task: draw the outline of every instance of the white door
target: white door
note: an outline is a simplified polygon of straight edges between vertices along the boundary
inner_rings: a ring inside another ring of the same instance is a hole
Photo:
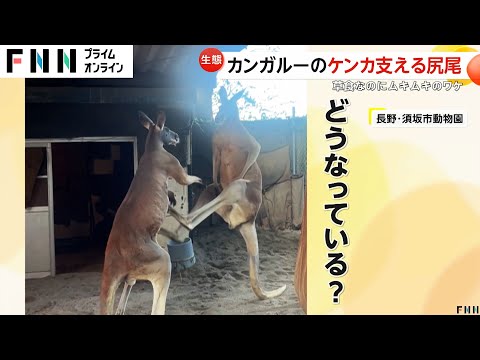
[[[25,233],[26,237],[25,247],[26,259],[25,257],[26,274],[26,278],[41,277],[55,274],[55,267],[52,220],[53,213],[52,194],[51,148],[49,143],[27,143],[25,151],[25,161],[26,165],[25,172],[26,191],[25,200]]]

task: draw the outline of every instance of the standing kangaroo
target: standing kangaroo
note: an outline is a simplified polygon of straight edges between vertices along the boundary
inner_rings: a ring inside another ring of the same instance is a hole
[[[254,292],[259,299],[265,299],[278,296],[286,290],[285,284],[276,290],[266,291],[261,287],[259,279],[259,255],[258,242],[255,221],[262,202],[262,174],[256,160],[260,152],[261,148],[256,140],[246,129],[240,121],[237,101],[243,94],[243,90],[228,100],[226,90],[222,87],[219,92],[221,105],[215,121],[219,125],[213,136],[213,182],[202,192],[190,213],[185,218],[171,207],[169,213],[185,227],[192,230],[215,211],[225,220],[231,230],[238,229],[246,243],[249,262],[250,283]]]
[[[160,112],[155,123],[143,112],[139,112],[139,119],[141,123],[148,131],[145,147],[145,151],[139,163],[138,168],[130,187],[123,201],[117,211],[106,247],[100,298],[100,314],[113,314],[116,290],[123,281],[125,283],[116,314],[124,314],[130,291],[137,280],[147,280],[151,282],[153,287],[153,296],[152,315],[163,315],[165,311],[166,298],[170,283],[171,267],[169,253],[157,244],[156,237],[165,219],[171,198],[167,188],[168,177],[172,177],[176,182],[182,185],[189,185],[193,183],[201,183],[201,179],[197,177],[188,175],[175,157],[164,149],[164,145],[176,145],[179,141],[179,135],[164,126],[166,117],[164,112]]]

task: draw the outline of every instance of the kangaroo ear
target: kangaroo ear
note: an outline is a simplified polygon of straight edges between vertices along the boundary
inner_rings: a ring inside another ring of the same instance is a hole
[[[231,101],[236,102],[244,95],[245,91],[245,89],[242,90],[237,93],[232,97]]]
[[[226,104],[228,102],[228,98],[226,90],[223,86],[219,89],[218,95],[219,94],[221,104]]]
[[[138,115],[140,123],[148,130],[149,130],[151,126],[154,126],[154,124],[152,120],[143,112],[142,111],[138,111]]]
[[[158,115],[157,116],[156,123],[155,125],[161,130],[163,130],[164,125],[166,121],[166,116],[164,111],[159,111]]]

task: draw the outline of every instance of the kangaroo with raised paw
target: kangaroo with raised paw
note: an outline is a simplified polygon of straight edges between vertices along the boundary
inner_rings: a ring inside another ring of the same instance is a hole
[[[171,202],[175,200],[167,188],[167,181],[170,176],[178,183],[182,185],[189,185],[193,183],[201,183],[201,179],[197,177],[188,175],[175,157],[164,149],[164,145],[175,145],[179,143],[179,136],[164,125],[166,120],[165,112],[159,113],[155,123],[143,112],[139,112],[139,119],[141,123],[148,131],[144,152],[130,187],[123,201],[117,211],[106,247],[100,298],[100,314],[114,314],[114,306],[116,290],[124,282],[124,288],[115,314],[124,314],[131,289],[137,280],[147,280],[151,282],[153,287],[153,294],[152,315],[163,315],[165,311],[166,298],[170,283],[171,269],[171,264],[168,252],[158,245],[156,238],[157,233],[162,232],[161,228]]]
[[[243,95],[243,91],[236,94],[229,100],[226,91],[222,86],[219,93],[221,105],[215,121],[219,125],[213,136],[213,182],[201,194],[192,210],[187,216],[183,216],[170,207],[169,213],[185,227],[192,230],[211,214],[215,212],[221,216],[229,226],[230,229],[237,229],[245,240],[248,254],[250,281],[251,286],[254,292],[259,299],[273,298],[282,294],[287,289],[285,285],[270,291],[264,290],[260,284],[259,277],[259,255],[257,234],[255,221],[262,202],[262,173],[256,161],[261,149],[260,145],[256,140],[246,129],[240,121],[237,100]]]

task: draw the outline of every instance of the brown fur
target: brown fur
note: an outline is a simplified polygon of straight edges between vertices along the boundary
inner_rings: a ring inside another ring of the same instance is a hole
[[[188,185],[194,182],[200,182],[199,178],[187,175],[178,160],[164,149],[161,134],[164,128],[165,116],[163,112],[159,114],[156,125],[142,113],[140,120],[149,131],[145,148],[145,152],[141,159],[136,173],[128,191],[116,214],[106,248],[100,298],[100,314],[114,314],[114,306],[115,294],[119,285],[124,282],[125,286],[117,312],[123,314],[131,288],[137,280],[150,280],[154,289],[154,296],[152,308],[152,314],[163,314],[165,310],[165,303],[170,281],[171,264],[168,252],[159,246],[156,241],[156,237],[165,219],[169,204],[167,181],[168,177],[174,178],[179,184]]]
[[[260,146],[253,136],[245,129],[238,116],[238,109],[236,104],[239,94],[235,95],[229,101],[224,93],[221,107],[228,109],[220,115],[224,121],[217,129],[213,137],[213,183],[208,186],[200,196],[194,207],[186,218],[171,209],[170,213],[184,226],[191,230],[211,214],[215,212],[219,214],[229,226],[230,229],[238,229],[246,243],[249,261],[251,287],[258,298],[265,299],[277,296],[283,293],[286,287],[284,286],[272,291],[266,291],[262,289],[258,276],[259,268],[259,261],[258,242],[255,221],[262,202],[262,175],[256,160],[260,151]]]

